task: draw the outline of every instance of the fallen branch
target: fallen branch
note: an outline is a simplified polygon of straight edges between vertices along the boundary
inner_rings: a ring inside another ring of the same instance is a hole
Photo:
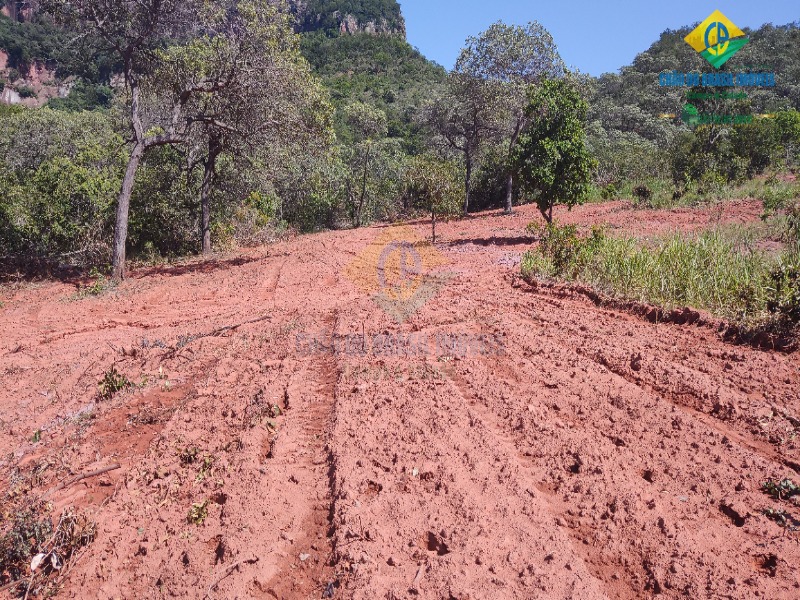
[[[2,586],[0,586],[0,592],[3,592],[16,585],[26,583],[21,579],[17,579],[19,580],[12,581]]]
[[[271,320],[271,316],[263,316],[258,318],[240,323],[235,325],[226,326],[213,331],[211,333],[200,336],[203,337],[209,337],[216,336],[227,331],[235,330],[245,325],[247,325],[265,321],[267,320]]]
[[[241,566],[245,564],[254,564],[259,561],[258,557],[251,558],[240,561],[228,567],[208,588],[205,598],[213,600],[212,591],[229,575],[235,570],[236,570]]]
[[[412,583],[411,588],[413,590],[418,590],[418,585],[421,580],[425,570],[425,564],[420,564],[420,565]]]
[[[169,349],[170,350],[165,356],[173,357],[177,351],[183,349],[191,343],[200,339],[218,336],[229,331],[233,331],[243,326],[271,320],[271,316],[263,316],[258,318],[239,323],[234,325],[230,325],[219,328],[207,333],[203,333],[185,337],[182,340],[180,337],[176,346]]]
[[[52,493],[63,489],[85,479],[94,477],[122,468],[118,462],[111,465],[88,473],[80,474],[60,483],[54,488],[47,492],[44,496],[45,497]]]

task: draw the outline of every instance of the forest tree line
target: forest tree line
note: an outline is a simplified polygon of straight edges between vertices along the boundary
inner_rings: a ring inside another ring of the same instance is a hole
[[[743,125],[688,126],[679,119],[688,90],[659,89],[658,72],[703,70],[702,60],[682,40],[684,30],[670,31],[620,73],[594,78],[566,69],[552,36],[536,21],[523,27],[498,23],[467,41],[451,72],[429,62],[398,35],[341,34],[325,18],[315,31],[306,17],[301,28],[288,4],[266,0],[112,0],[42,0],[37,14],[26,22],[0,17],[0,46],[8,54],[10,68],[1,86],[13,86],[31,64],[40,61],[73,82],[69,95],[36,109],[0,105],[0,259],[6,272],[66,265],[112,265],[114,277],[122,278],[127,257],[149,260],[204,252],[233,243],[259,243],[289,227],[301,231],[357,226],[427,214],[437,218],[536,201],[546,221],[557,203],[573,205],[589,198],[634,197],[645,204],[661,193],[676,201],[699,201],[718,190],[770,171],[796,169],[800,144],[800,63],[793,52],[774,53],[774,49],[797,47],[798,26],[766,27],[751,33],[751,44],[724,68],[777,61],[778,87],[753,92],[743,100],[694,102],[701,110],[771,115]]]

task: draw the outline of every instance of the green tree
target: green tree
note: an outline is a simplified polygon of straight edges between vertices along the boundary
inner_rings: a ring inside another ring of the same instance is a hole
[[[513,171],[510,166],[510,161],[520,136],[530,117],[526,111],[529,88],[538,84],[545,79],[554,79],[564,74],[564,66],[551,34],[540,24],[534,21],[524,26],[508,25],[498,21],[477,37],[469,38],[455,66],[455,72],[473,78],[487,80],[498,83],[491,89],[499,95],[507,114],[504,132],[506,137],[508,162],[506,187],[505,210],[508,214],[512,211],[513,197]]]
[[[582,203],[588,193],[596,163],[587,150],[584,129],[588,105],[574,84],[566,79],[543,81],[541,85],[532,91],[526,113],[531,122],[522,133],[513,157],[514,168],[521,182],[524,191],[534,196],[541,213],[548,223],[552,223],[554,205],[563,204],[571,207]]]
[[[74,29],[82,32],[84,38],[100,52],[113,55],[119,62],[129,98],[128,115],[132,141],[125,174],[117,202],[112,259],[114,280],[124,279],[130,203],[137,171],[147,150],[158,146],[186,143],[185,132],[179,129],[186,122],[181,118],[182,111],[193,90],[185,90],[178,104],[169,109],[145,111],[141,88],[159,65],[160,55],[157,51],[166,39],[183,37],[190,33],[191,25],[202,10],[201,0],[111,0],[100,2],[93,0],[44,0],[43,5]]]
[[[436,228],[437,218],[458,215],[460,207],[459,180],[460,176],[457,167],[451,162],[429,155],[420,155],[412,159],[407,175],[407,193],[413,197],[415,206],[423,209],[431,215],[432,243],[436,243]]]
[[[360,227],[364,222],[365,210],[370,202],[370,196],[376,195],[375,183],[388,183],[391,167],[389,154],[398,149],[386,139],[388,130],[386,113],[363,102],[353,102],[344,109],[347,124],[354,137],[353,144],[344,149],[350,173],[346,183],[348,206],[352,215],[352,220],[356,227]]]
[[[170,47],[160,53],[160,64],[152,79],[157,97],[166,97],[167,105],[183,107],[188,127],[188,138],[204,171],[200,192],[202,252],[211,253],[211,204],[220,158],[226,154],[237,164],[252,166],[251,160],[265,148],[274,154],[277,148],[292,145],[308,150],[310,145],[331,140],[331,110],[325,94],[300,54],[298,36],[292,31],[290,17],[269,0],[229,1],[234,10],[222,3],[219,11],[206,11],[199,16],[199,35],[187,43]]]
[[[454,152],[460,154],[464,162],[464,190],[463,211],[465,215],[469,214],[473,170],[482,147],[488,142],[498,138],[502,125],[503,106],[496,89],[497,83],[469,75],[454,72],[449,75],[443,93],[429,104],[423,115],[423,120],[435,136],[433,142],[447,152]]]

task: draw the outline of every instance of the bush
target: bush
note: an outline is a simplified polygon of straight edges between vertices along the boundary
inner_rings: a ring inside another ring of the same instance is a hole
[[[48,101],[47,106],[54,109],[76,112],[101,108],[110,108],[114,93],[113,89],[105,85],[93,84],[84,80],[79,80],[74,85],[66,98],[54,98]]]
[[[800,262],[795,254],[794,259],[783,262],[771,272],[770,297],[768,301],[768,310],[782,320],[794,325],[800,323]]]
[[[199,250],[199,173],[187,174],[185,170],[185,158],[178,148],[166,146],[154,149],[147,153],[138,172],[131,202],[128,245],[132,257],[143,255],[150,259],[161,257],[175,257],[194,253]]]
[[[0,226],[0,260],[8,266],[45,262],[60,262],[66,257],[71,264],[90,264],[105,258],[108,251],[113,215],[112,207],[119,189],[124,163],[120,151],[123,146],[121,136],[117,135],[107,117],[89,113],[70,115],[49,110],[22,110],[0,111],[0,209],[7,217]]]
[[[505,206],[508,171],[507,149],[500,146],[493,146],[488,149],[481,158],[479,167],[473,171],[471,186],[470,203],[470,210],[475,212],[494,208],[501,208]],[[514,205],[518,205],[520,200],[518,196],[518,186],[514,185]]]
[[[646,185],[642,184],[637,186],[633,189],[633,195],[637,203],[641,205],[645,205],[650,202],[653,196],[652,190]]]
[[[575,279],[596,250],[598,244],[602,242],[604,235],[601,229],[593,228],[590,237],[579,236],[576,225],[560,226],[554,223],[543,226],[533,223],[528,226],[528,231],[539,239],[539,245],[538,252],[543,260],[539,260],[538,264],[543,268],[540,274],[569,279]],[[523,260],[523,274],[531,274],[531,269],[525,266],[525,260]],[[526,260],[535,258],[532,254],[528,253]]]
[[[600,193],[603,200],[613,200],[619,197],[619,184],[616,182],[612,182],[603,187]]]
[[[665,167],[665,151],[658,145],[632,132],[623,132],[615,130],[605,131],[595,124],[588,132],[587,144],[592,154],[598,161],[595,182],[602,187],[616,182],[618,189],[623,182],[638,181],[669,177]]]
[[[24,99],[31,98],[36,98],[37,94],[35,90],[31,87],[26,85],[21,85],[16,87],[16,90],[20,97]]]

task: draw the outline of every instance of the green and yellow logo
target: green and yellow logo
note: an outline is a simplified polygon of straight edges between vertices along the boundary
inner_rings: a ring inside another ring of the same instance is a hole
[[[718,69],[723,65],[749,42],[749,37],[717,9],[693,31],[684,40],[713,66]]]

